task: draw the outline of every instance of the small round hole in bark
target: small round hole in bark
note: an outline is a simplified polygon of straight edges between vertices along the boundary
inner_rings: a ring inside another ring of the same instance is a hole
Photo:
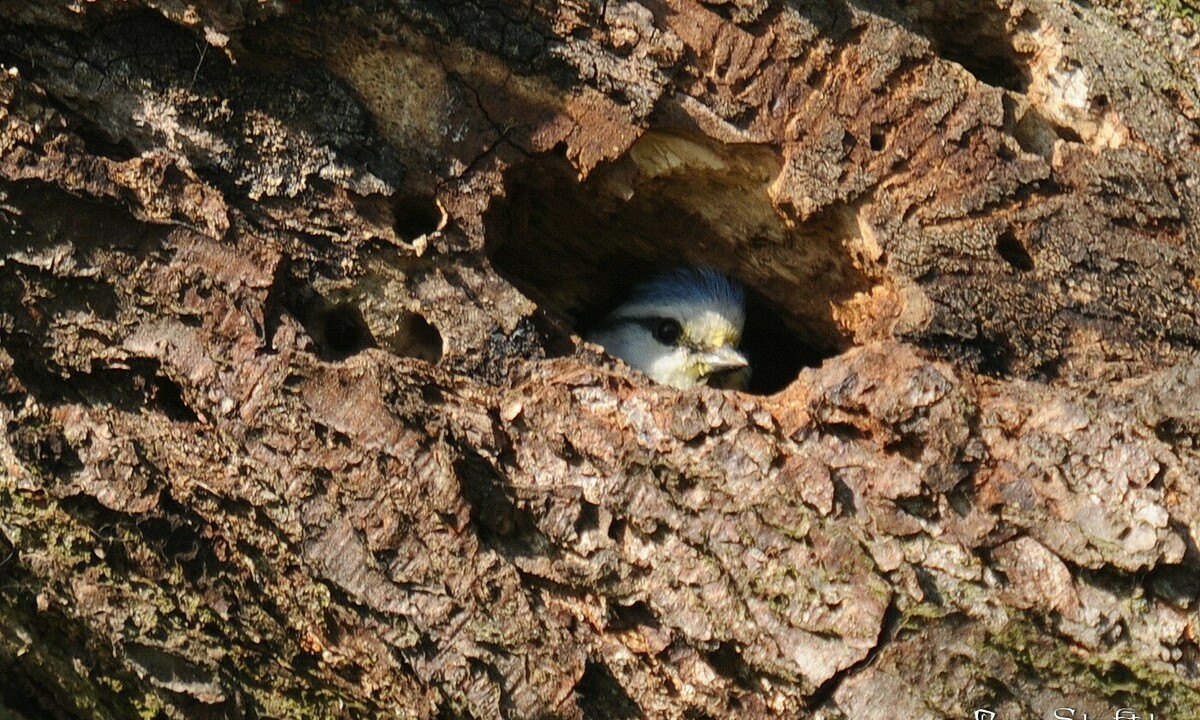
[[[368,274],[352,280],[331,281],[318,277],[310,284],[303,275],[285,272],[277,279],[279,309],[285,311],[299,321],[311,339],[314,352],[322,359],[336,361],[343,360],[370,347],[379,347],[394,354],[435,363],[441,359],[443,342],[440,332],[424,316],[402,307],[411,303],[411,299],[400,297],[376,276]]]
[[[331,359],[342,359],[359,352],[375,344],[373,338],[360,310],[351,303],[341,303],[332,307],[324,314],[322,352]]]
[[[442,334],[426,314],[427,310],[407,284],[416,270],[391,248],[367,247],[362,254],[355,273],[348,277],[332,277],[298,267],[281,272],[277,279],[279,304],[302,324],[314,342],[316,354],[327,360],[340,360],[369,348],[379,348],[395,355],[412,358],[434,364],[441,360],[444,347]]]
[[[420,359],[432,363],[437,363],[442,357],[443,339],[438,330],[421,315],[410,311],[403,311],[394,324],[387,328],[379,328],[378,339],[380,346],[398,355]]]
[[[747,290],[747,318],[741,347],[751,361],[750,393],[768,394],[786,387],[802,370],[851,347],[861,332],[865,338],[881,334],[887,312],[881,306],[896,295],[878,290],[872,265],[879,253],[872,239],[864,237],[855,209],[841,205],[805,218],[774,195],[784,164],[776,148],[749,144],[726,145],[698,135],[648,131],[623,157],[595,169],[583,182],[561,151],[537,156],[508,170],[504,195],[495,200],[485,216],[487,252],[494,268],[537,304],[569,336],[572,328],[581,338],[640,282],[669,267],[710,266],[740,281]]]
[[[400,199],[394,205],[395,228],[398,235],[406,241],[410,242],[422,236],[435,232],[443,226],[444,214],[433,199],[419,196],[408,196]]]
[[[1033,259],[1021,242],[1017,238],[1010,228],[997,237],[996,248],[999,255],[1014,269],[1022,272],[1026,272],[1034,269],[1034,263]]]
[[[879,129],[871,132],[870,141],[870,147],[873,152],[881,152],[886,146],[887,138],[885,133]]]

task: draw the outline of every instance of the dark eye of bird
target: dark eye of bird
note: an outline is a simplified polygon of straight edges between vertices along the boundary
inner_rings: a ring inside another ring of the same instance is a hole
[[[682,329],[680,324],[676,320],[670,319],[662,319],[654,331],[654,335],[657,340],[668,345],[677,345],[682,335]]]

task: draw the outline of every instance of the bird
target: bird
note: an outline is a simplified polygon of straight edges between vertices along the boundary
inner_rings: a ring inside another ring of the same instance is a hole
[[[679,388],[689,388],[704,384],[720,388],[743,389],[749,381],[749,360],[738,348],[745,322],[745,292],[740,284],[710,267],[687,266],[672,269],[636,286],[625,301],[614,309],[588,332],[586,339],[662,384]]]

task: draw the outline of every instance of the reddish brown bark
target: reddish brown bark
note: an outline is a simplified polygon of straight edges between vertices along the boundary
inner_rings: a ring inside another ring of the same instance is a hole
[[[1197,705],[1198,365],[1196,52],[1191,22],[1124,6],[1086,8],[1049,1],[975,3],[395,2],[386,4],[58,3],[0,2],[0,221],[8,239],[0,251],[0,468],[0,708],[13,717],[824,717],[1052,716],[1056,707],[1109,716],[1120,706],[1180,718]],[[752,293],[746,343],[756,374],[750,393],[658,387],[579,340],[577,331],[656,265],[711,264],[741,279]]]

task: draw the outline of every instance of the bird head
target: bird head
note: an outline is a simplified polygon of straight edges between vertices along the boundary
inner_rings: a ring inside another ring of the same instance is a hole
[[[674,270],[636,287],[626,302],[616,308],[588,335],[588,340],[603,346],[606,351],[644,372],[657,382],[683,388],[704,384],[729,388],[743,388],[749,378],[749,360],[737,349],[745,321],[744,294],[741,286],[715,270],[689,267]]]

